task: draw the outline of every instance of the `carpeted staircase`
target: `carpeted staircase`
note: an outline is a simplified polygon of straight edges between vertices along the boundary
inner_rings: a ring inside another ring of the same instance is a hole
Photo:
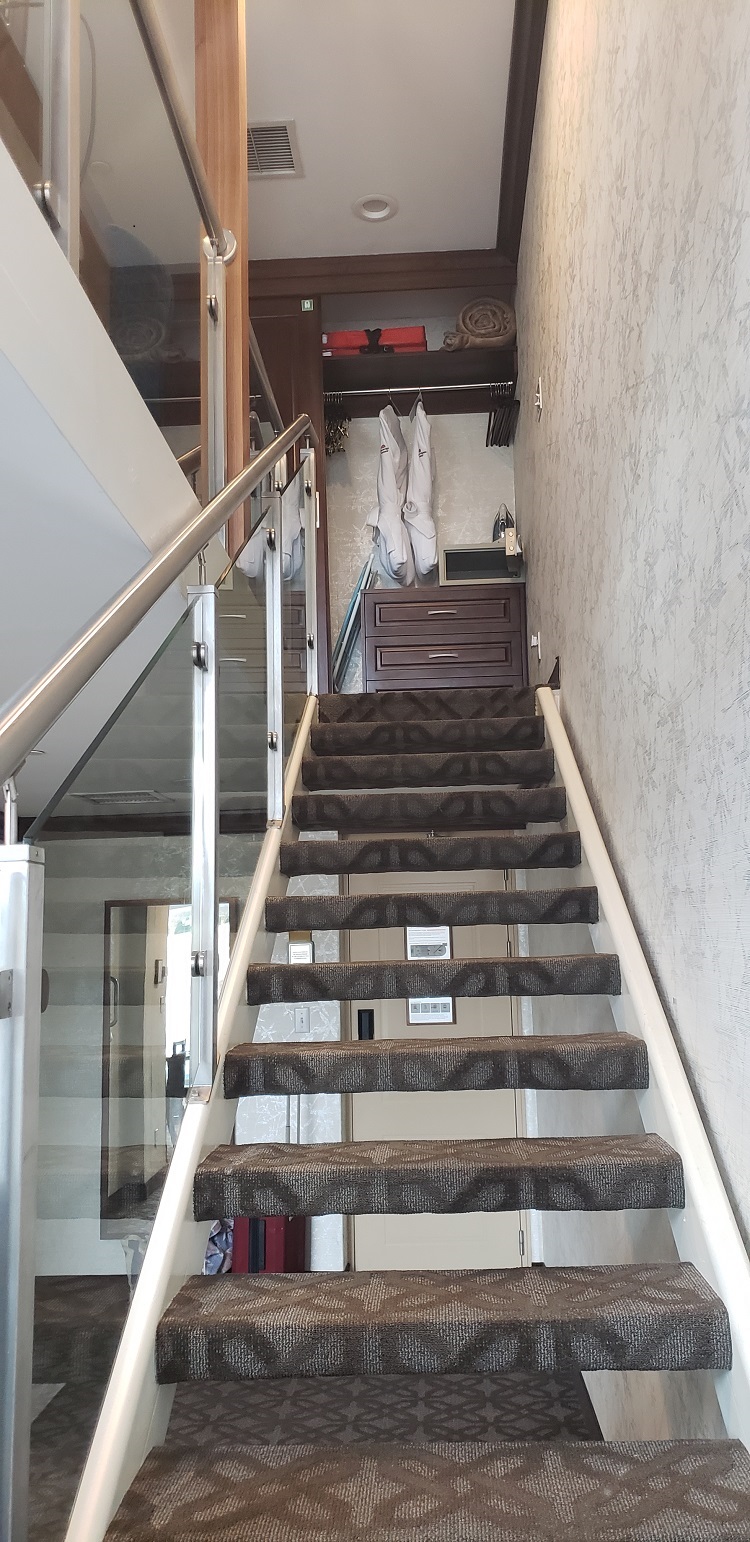
[[[111,1542],[553,1542],[750,1542],[750,1457],[739,1442],[680,1441],[623,1445],[584,1441],[402,1446],[161,1448],[148,1457],[107,1533]],[[164,1383],[364,1375],[593,1370],[726,1370],[732,1362],[725,1306],[690,1264],[587,1267],[579,1268],[198,1277],[179,1290],[157,1330],[157,1376]],[[581,857],[577,834],[524,828],[565,818],[565,804],[531,691],[490,689],[323,697],[292,818],[301,829],[338,831],[341,838],[283,844],[282,872],[291,875],[576,867]],[[200,1164],[194,1186],[195,1217],[544,1210],[599,1211],[683,1206],[684,1188],[680,1156],[658,1137],[646,1134],[546,1139],[423,1140],[219,1147]],[[637,1089],[649,1085],[646,1046],[624,1033],[515,1039],[459,1038],[242,1045],[229,1052],[223,1073],[226,1097],[328,1092]],[[545,958],[253,966],[247,978],[249,1003],[401,998],[435,992],[455,996],[618,994],[621,980],[616,956],[563,954]],[[270,931],[381,928],[407,925],[564,924],[598,919],[596,890],[570,887],[551,891],[325,896],[268,900]]]

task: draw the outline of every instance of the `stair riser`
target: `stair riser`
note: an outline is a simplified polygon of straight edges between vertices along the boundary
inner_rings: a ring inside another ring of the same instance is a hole
[[[658,1315],[630,1325],[626,1334],[616,1313],[598,1324],[534,1324],[508,1319],[493,1325],[483,1320],[478,1330],[460,1319],[443,1319],[431,1329],[419,1320],[399,1322],[391,1331],[373,1326],[353,1333],[335,1317],[320,1321],[313,1309],[308,1327],[270,1317],[257,1325],[255,1333],[231,1323],[225,1335],[220,1324],[213,1330],[193,1332],[170,1327],[159,1330],[157,1342],[157,1379],[162,1383],[208,1381],[225,1382],[292,1377],[453,1374],[470,1373],[498,1374],[522,1370],[545,1372],[609,1370],[727,1370],[726,1344],[719,1341],[713,1314],[687,1324],[660,1323]]]
[[[648,1084],[648,1059],[643,1045],[622,1050],[613,1034],[611,1048],[585,1057],[574,1047],[552,1053],[536,1049],[515,1048],[469,1052],[443,1050],[440,1059],[430,1055],[428,1046],[411,1047],[407,1057],[394,1053],[384,1056],[361,1052],[366,1046],[356,1045],[354,1054],[329,1054],[323,1045],[300,1066],[300,1057],[284,1056],[282,1045],[273,1045],[274,1055],[229,1052],[224,1069],[225,1096],[230,1099],[245,1096],[273,1096],[381,1092],[509,1090],[603,1091],[646,1088]]]
[[[432,754],[305,757],[302,769],[303,785],[309,789],[361,789],[415,787],[495,786],[504,784],[524,788],[534,788],[551,781],[554,774],[554,758],[551,750],[522,750]]]
[[[356,896],[297,896],[268,901],[266,907],[266,930],[282,934],[291,930],[356,930],[410,926],[450,925],[454,926],[595,923],[598,919],[598,896],[595,888],[549,890],[490,891],[482,893],[453,893]]]
[[[296,794],[292,801],[292,816],[295,826],[305,829],[346,831],[485,830],[514,830],[527,823],[561,822],[566,816],[566,799],[563,787],[522,789],[495,789],[488,791],[363,792],[350,794],[343,792]]]
[[[425,872],[517,869],[564,869],[580,866],[581,854],[580,838],[577,832],[442,837],[435,839],[428,837],[303,841],[282,843],[280,857],[281,872],[286,876],[329,875],[358,873]]]
[[[365,755],[391,753],[399,754],[522,748],[541,748],[544,743],[545,729],[542,717],[521,717],[491,720],[432,722],[322,724],[313,726],[311,733],[311,748],[316,755]]]
[[[247,984],[247,1005],[322,1001],[406,999],[433,995],[459,997],[582,995],[617,995],[620,990],[619,962],[613,955],[583,955],[578,957],[522,958],[503,960],[472,960],[395,963],[261,965],[250,967]]]

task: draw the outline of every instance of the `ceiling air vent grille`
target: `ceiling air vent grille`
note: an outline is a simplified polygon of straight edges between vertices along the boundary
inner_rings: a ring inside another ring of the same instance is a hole
[[[247,143],[248,147],[248,172],[251,177],[284,176],[301,176],[302,172],[294,120],[256,123],[248,125]]]
[[[100,806],[113,805],[137,805],[158,803],[163,801],[162,795],[153,789],[128,789],[122,790],[84,792],[71,794],[74,798]]]

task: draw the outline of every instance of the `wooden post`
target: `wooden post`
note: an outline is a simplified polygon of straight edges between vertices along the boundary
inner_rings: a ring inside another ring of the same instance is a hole
[[[195,0],[196,110],[196,136],[224,228],[232,232],[237,242],[236,256],[226,269],[226,327],[227,349],[226,394],[227,450],[227,481],[237,474],[249,459],[249,377],[247,83],[245,0]],[[204,469],[207,456],[206,298],[204,273],[201,286],[201,438]],[[241,508],[229,522],[229,551],[233,556],[245,538],[247,513]]]

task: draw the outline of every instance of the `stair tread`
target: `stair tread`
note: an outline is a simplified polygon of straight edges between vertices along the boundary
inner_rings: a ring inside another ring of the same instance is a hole
[[[544,741],[545,726],[543,717],[527,716],[470,719],[420,720],[393,722],[350,722],[314,724],[311,731],[311,748],[315,754],[338,754],[361,755],[389,751],[403,753],[443,750],[476,750],[512,746],[541,747]]]
[[[543,957],[485,958],[314,963],[263,963],[249,966],[247,977],[247,1001],[249,1005],[327,1000],[377,1000],[417,998],[435,994],[474,998],[497,995],[532,996],[555,994],[618,994],[621,986],[618,956],[605,953]]]
[[[280,870],[287,876],[318,874],[413,871],[423,872],[575,867],[581,863],[581,846],[579,832],[513,832],[432,837],[423,835],[393,835],[335,840],[311,840],[282,842],[280,852]]]
[[[455,787],[460,785],[511,784],[524,788],[535,787],[549,782],[554,774],[554,756],[551,750],[539,748],[463,750],[407,754],[395,753],[361,755],[329,754],[305,755],[302,765],[302,784],[309,789],[365,789],[411,787]]]
[[[560,822],[566,815],[566,797],[563,787],[522,788],[494,787],[490,790],[444,789],[343,792],[337,791],[298,793],[292,798],[292,816],[295,826],[308,829],[340,830],[346,828],[362,831],[372,830],[467,829],[513,829],[528,822]]]
[[[440,1141],[432,1140],[325,1143],[310,1145],[262,1144],[217,1147],[198,1167],[194,1187],[195,1216],[197,1220],[237,1215],[449,1213],[520,1209],[589,1210],[678,1207],[685,1203],[681,1158],[657,1135]]]
[[[323,694],[318,700],[319,722],[355,722],[419,720],[449,720],[455,718],[482,718],[504,716],[534,716],[536,712],[536,695],[534,687],[457,687],[459,688],[403,690],[372,693]]]
[[[147,1457],[109,1527],[105,1542],[540,1542],[544,1538],[566,1542],[716,1542],[746,1542],[750,1532],[750,1457],[739,1440],[614,1443],[580,1441],[309,1446],[273,1445],[158,1447]]]
[[[224,1064],[224,1088],[226,1098],[257,1095],[293,1095],[323,1092],[350,1093],[372,1091],[447,1091],[481,1089],[584,1089],[645,1088],[648,1084],[648,1057],[645,1042],[632,1036],[613,1032],[600,1034],[487,1038],[377,1039],[365,1041],[258,1043],[240,1044],[229,1051]]]
[[[555,889],[452,891],[393,894],[289,896],[269,900],[266,905],[266,930],[279,933],[294,930],[346,930],[446,924],[456,926],[472,926],[480,924],[564,924],[598,921],[598,896],[595,887],[572,887]]]
[[[727,1309],[692,1264],[659,1264],[577,1268],[327,1273],[316,1280],[313,1292],[307,1274],[195,1276],[180,1290],[164,1314],[157,1333],[157,1372],[159,1381],[248,1379],[252,1377],[503,1372],[514,1370],[675,1369],[728,1369],[732,1362]]]

